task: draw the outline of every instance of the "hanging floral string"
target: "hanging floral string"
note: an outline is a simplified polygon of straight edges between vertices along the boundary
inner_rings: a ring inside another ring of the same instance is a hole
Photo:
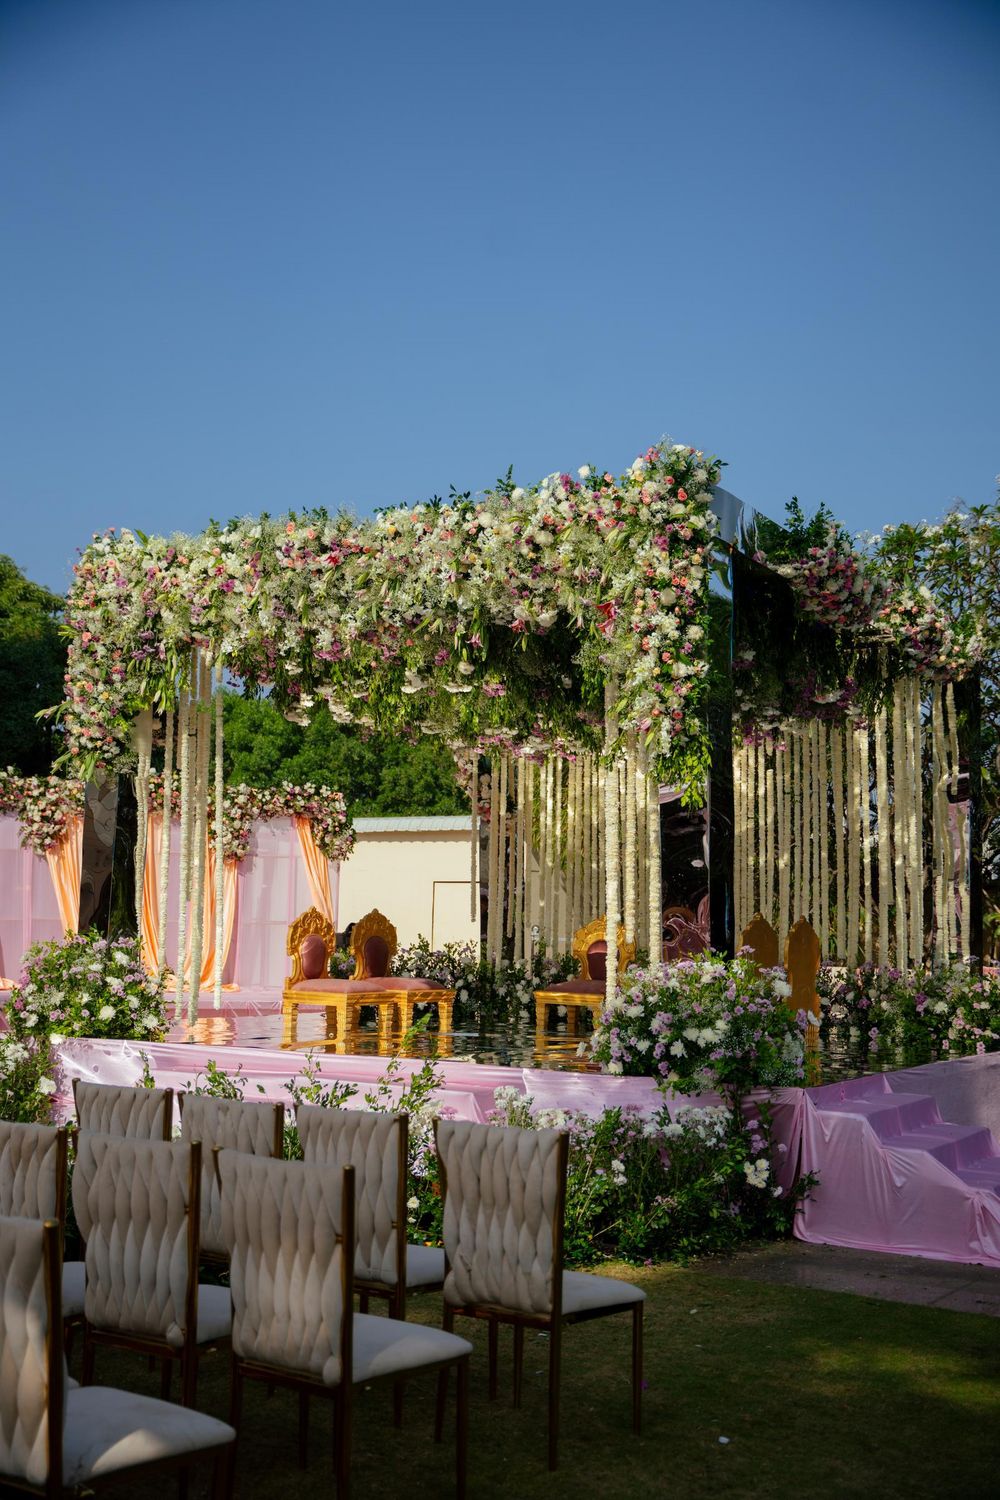
[[[158,877],[158,932],[157,936],[160,974],[165,973],[167,968],[166,943],[169,888],[169,875],[172,829],[172,807],[161,807],[160,814],[162,823],[160,857]],[[175,716],[172,704],[167,705],[165,716],[164,763],[164,785],[172,790],[174,783],[174,726]]]
[[[224,963],[225,927],[224,899],[225,885],[224,840],[224,808],[225,798],[224,775],[224,674],[221,663],[218,668],[215,692],[215,773],[214,779],[215,831],[214,873],[215,881],[215,938],[214,1005],[217,1010],[221,1008]]]

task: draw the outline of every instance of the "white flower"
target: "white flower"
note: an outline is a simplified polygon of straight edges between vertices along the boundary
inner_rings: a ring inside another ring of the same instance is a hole
[[[419,1199],[415,1196],[411,1196],[407,1201],[407,1209],[412,1212],[419,1208]]]
[[[56,1085],[54,1081],[46,1076],[42,1076],[39,1080],[38,1087],[40,1093],[47,1096],[53,1095],[56,1091]]]
[[[140,1020],[140,1025],[145,1029],[151,1031],[157,1029],[159,1023],[155,1015],[151,1013],[145,1013]]]
[[[110,1005],[104,1005],[98,1012],[97,1020],[104,1021],[109,1021],[114,1018],[115,1012],[114,1006]]]
[[[585,480],[590,477],[592,471],[590,465],[583,465],[578,470],[578,476],[581,480]]]
[[[787,999],[791,996],[792,992],[791,986],[784,981],[776,980],[773,983],[774,992],[778,997]]]
[[[676,1040],[669,1048],[671,1055],[678,1057],[683,1057],[687,1055],[686,1048],[681,1040]]]
[[[66,1039],[63,1034],[56,1032],[51,1032],[49,1038],[49,1040],[52,1045],[61,1045]]]

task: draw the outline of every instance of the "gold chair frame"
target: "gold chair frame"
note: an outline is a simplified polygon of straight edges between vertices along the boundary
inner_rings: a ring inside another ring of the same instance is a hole
[[[443,989],[430,989],[413,992],[393,986],[393,975],[385,975],[385,988],[354,994],[296,988],[304,980],[299,949],[306,936],[319,935],[326,945],[326,962],[336,947],[336,936],[333,926],[315,907],[311,907],[290,925],[285,948],[293,960],[292,971],[282,991],[283,1045],[297,1046],[297,1012],[300,1005],[323,1006],[335,1024],[331,1031],[328,1019],[327,1035],[342,1043],[348,1032],[355,1025],[362,1005],[378,1008],[380,1033],[390,1030],[394,1011],[404,1034],[413,1026],[415,1006],[433,1003],[437,1008],[440,1031],[451,1032],[455,991]],[[386,942],[390,964],[398,948],[398,938],[394,925],[376,907],[354,925],[351,942],[354,965],[352,980],[370,979],[365,958],[365,945],[374,936]]]
[[[536,1028],[544,1032],[547,1020],[547,1007],[557,1005],[565,1006],[571,1030],[576,1030],[580,1010],[587,1009],[595,1022],[604,1003],[604,995],[576,994],[572,992],[537,990],[534,995],[536,1010]],[[592,944],[606,938],[606,916],[602,915],[575,932],[571,951],[578,965],[578,980],[591,980],[589,965],[589,950]],[[617,959],[619,980],[629,964],[635,961],[636,947],[634,941],[626,942],[624,925],[620,923],[617,929]]]

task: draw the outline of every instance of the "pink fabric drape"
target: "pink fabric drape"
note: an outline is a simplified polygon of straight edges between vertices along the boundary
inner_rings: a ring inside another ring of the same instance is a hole
[[[46,858],[55,893],[64,932],[76,933],[79,925],[80,893],[82,870],[82,841],[83,815],[76,815],[70,820],[66,832],[59,841],[46,852]]]
[[[328,861],[317,849],[313,835],[311,819],[295,815],[293,822],[299,841],[313,904],[331,924],[336,925],[336,915],[331,894]]]

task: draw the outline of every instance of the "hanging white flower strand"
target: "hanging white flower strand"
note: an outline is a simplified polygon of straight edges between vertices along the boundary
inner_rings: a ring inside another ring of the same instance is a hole
[[[136,929],[141,947],[142,937],[143,893],[148,835],[149,801],[149,782],[152,758],[153,714],[149,708],[139,714],[135,723],[135,739],[137,762],[134,784],[137,806],[137,833],[134,857],[135,885],[134,889]]]
[[[478,868],[479,834],[478,806],[479,802],[479,785],[478,754],[474,752],[469,755],[468,767],[470,806],[470,920],[475,924],[475,940],[478,948],[481,940],[480,927],[480,898]]]
[[[171,848],[174,765],[174,709],[168,705],[165,716],[164,787],[158,897],[158,968],[161,975],[165,974],[168,966],[166,952],[167,910],[169,891],[169,873]]]
[[[605,768],[604,833],[606,854],[605,911],[606,962],[605,1001],[609,1007],[615,1003],[618,965],[618,930],[620,919],[619,781],[617,763],[613,761]],[[605,752],[610,755],[618,737],[618,728],[614,711],[617,695],[613,683],[605,684]]]
[[[183,1012],[185,985],[185,966],[187,917],[191,878],[190,862],[191,748],[189,726],[194,666],[191,662],[192,686],[182,683],[179,689],[177,730],[179,755],[180,789],[179,902],[178,906],[177,951],[175,963],[175,1012],[178,1020]]]
[[[957,715],[953,683],[948,682],[946,696],[949,725],[948,739],[952,769],[951,791],[955,801],[955,812],[958,838],[957,865],[957,883],[958,915],[957,948],[960,958],[964,959],[970,955],[970,918],[968,872],[967,804],[963,807],[958,801],[960,770]]]
[[[630,944],[635,941],[636,923],[636,811],[634,766],[635,746],[635,732],[629,729],[626,738],[624,767],[625,771],[624,929],[625,941]]]
[[[224,960],[225,922],[224,904],[225,890],[224,837],[224,802],[225,796],[224,773],[224,674],[221,663],[218,667],[215,691],[215,764],[214,786],[215,806],[214,833],[215,925],[214,1004],[216,1010],[221,1010]]]
[[[646,832],[649,945],[651,965],[658,965],[662,960],[662,894],[659,775],[657,759],[654,751],[649,757],[646,780],[647,796],[646,814],[647,828]]]
[[[892,745],[893,811],[893,835],[895,890],[895,949],[896,965],[905,977],[909,970],[908,908],[906,886],[908,861],[909,803],[904,699],[906,694],[902,681],[895,683],[893,698]]]
[[[194,806],[192,821],[193,855],[194,861],[191,898],[191,939],[187,1014],[189,1027],[196,1024],[201,981],[201,968],[204,943],[204,918],[208,820],[208,770],[210,762],[210,739],[211,735],[209,670],[203,656],[199,653],[196,665],[196,768]]]
[[[877,962],[884,967],[890,965],[893,955],[890,945],[890,908],[892,893],[892,870],[890,844],[890,816],[888,789],[887,715],[884,706],[875,716],[876,807],[878,848],[878,914],[879,932]]]

